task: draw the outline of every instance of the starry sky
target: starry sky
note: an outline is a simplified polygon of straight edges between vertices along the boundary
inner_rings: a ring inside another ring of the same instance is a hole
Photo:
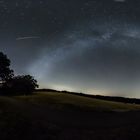
[[[140,98],[140,0],[21,0],[0,0],[0,50],[7,54],[11,61],[12,67],[17,75],[20,74],[31,74],[37,79],[41,88],[50,88],[60,90],[64,90],[88,93],[91,94],[99,94],[115,96],[135,97]]]

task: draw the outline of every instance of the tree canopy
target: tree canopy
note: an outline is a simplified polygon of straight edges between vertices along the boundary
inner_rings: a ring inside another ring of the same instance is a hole
[[[19,92],[20,95],[20,93],[29,94],[34,91],[35,88],[38,88],[37,80],[34,79],[33,76],[27,75],[23,75],[21,76],[17,76],[13,77],[10,81],[9,79],[8,85],[10,85],[11,90],[15,92]]]
[[[16,93],[19,92],[19,94],[24,93],[22,94],[26,94],[26,95],[31,93],[37,88],[38,88],[37,80],[35,80],[33,76],[29,75],[24,75],[14,76],[14,72],[11,68],[10,70],[10,65],[11,63],[10,59],[8,59],[7,55],[6,55],[1,52],[0,53],[0,91]]]
[[[9,59],[8,59],[6,55],[1,52],[0,53],[0,79],[1,83],[4,82],[9,79],[13,77],[14,75],[13,70],[10,69],[10,63],[11,63]]]

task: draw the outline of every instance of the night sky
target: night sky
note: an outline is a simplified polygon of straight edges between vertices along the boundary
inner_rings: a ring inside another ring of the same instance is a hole
[[[59,90],[65,90],[95,94],[100,94],[117,96],[140,97],[140,0],[0,0],[0,50],[7,54],[11,61],[12,67],[15,71],[16,74],[31,74],[37,79],[40,85],[40,88],[51,88]]]

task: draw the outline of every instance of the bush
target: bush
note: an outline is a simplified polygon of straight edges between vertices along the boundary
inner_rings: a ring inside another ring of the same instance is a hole
[[[6,86],[9,87],[6,89],[11,89],[9,90],[19,94],[25,94],[27,95],[32,93],[35,89],[39,87],[37,83],[37,79],[36,81],[33,76],[28,75],[25,75],[21,76],[16,76],[8,81]]]

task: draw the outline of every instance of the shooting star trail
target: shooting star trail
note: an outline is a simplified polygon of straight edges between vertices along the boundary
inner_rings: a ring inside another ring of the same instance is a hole
[[[21,40],[34,39],[39,39],[41,37],[37,36],[28,36],[26,37],[20,37],[16,38],[17,41]]]
[[[116,2],[122,2],[122,3],[126,1],[127,0],[113,0]]]

